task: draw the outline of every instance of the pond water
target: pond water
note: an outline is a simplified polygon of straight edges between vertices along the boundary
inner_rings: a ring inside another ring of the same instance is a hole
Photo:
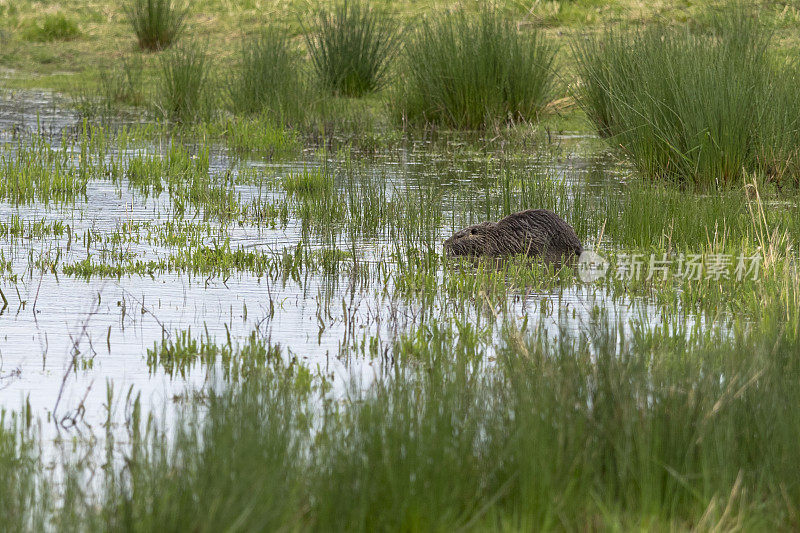
[[[0,282],[7,304],[0,313],[0,406],[13,410],[28,401],[34,415],[46,421],[45,434],[95,435],[107,415],[108,388],[115,390],[115,416],[124,417],[127,392],[141,395],[144,406],[157,414],[188,393],[201,392],[209,383],[209,368],[197,363],[183,372],[167,372],[159,364],[148,364],[147,351],[189,329],[198,337],[236,344],[253,333],[281,346],[285,357],[296,359],[332,384],[330,395],[344,395],[354,381],[364,386],[387,369],[387,354],[397,336],[442,317],[456,317],[487,328],[490,322],[525,319],[555,336],[564,328],[581,329],[591,323],[598,307],[608,310],[615,321],[643,316],[658,320],[652,304],[610,297],[604,289],[578,283],[534,286],[510,291],[501,316],[480,309],[482,303],[443,296],[432,300],[409,297],[399,285],[415,268],[397,265],[412,245],[441,252],[441,241],[466,222],[475,222],[491,210],[483,183],[494,178],[493,154],[442,153],[414,146],[366,156],[309,150],[297,160],[274,163],[230,157],[224,148],[214,147],[209,157],[208,174],[226,177],[238,205],[287,205],[291,196],[280,185],[286,176],[319,167],[336,177],[330,194],[344,199],[353,194],[354,179],[364,188],[349,205],[348,221],[328,231],[306,227],[291,209],[285,223],[250,223],[247,218],[226,221],[207,216],[208,204],[192,209],[178,209],[169,191],[144,193],[125,179],[88,179],[85,192],[68,201],[0,201],[0,224],[23,229],[0,234],[0,264],[6,262]],[[173,269],[115,275],[66,275],[62,267],[87,260],[114,265],[167,261],[201,247],[216,248],[224,245],[228,249],[277,257],[298,252],[298,244],[313,252],[337,249],[347,253],[344,262],[308,264],[294,273],[237,269],[220,273]],[[38,131],[58,150],[60,135],[77,130],[79,119],[45,92],[10,96],[0,101],[1,156],[13,161],[20,138]],[[534,153],[511,162],[517,175],[547,175],[562,188],[561,195],[567,203],[575,190],[602,192],[625,176],[620,168],[567,152],[556,158]],[[358,218],[373,209],[404,206],[406,218],[427,197],[439,203],[426,212],[435,224],[419,223],[425,234],[403,237],[402,217],[377,230]],[[106,156],[124,167],[131,158],[164,154],[155,143],[124,150],[110,150]],[[183,226],[189,236],[181,243],[158,238],[166,226]],[[445,283],[440,267],[435,283]],[[363,213],[353,214],[353,206],[363,206]],[[488,328],[496,336],[500,328]]]

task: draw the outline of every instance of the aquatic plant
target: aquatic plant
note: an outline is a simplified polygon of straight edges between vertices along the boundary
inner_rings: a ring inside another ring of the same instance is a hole
[[[534,120],[543,112],[553,93],[555,77],[552,67],[557,49],[538,30],[520,31],[505,17],[494,8],[484,8],[475,16],[463,10],[433,16],[423,20],[405,48],[403,65],[395,100],[395,113],[414,123],[430,122],[458,128],[479,129],[501,123]]]
[[[53,504],[50,485],[42,475],[42,469],[36,453],[36,435],[30,430],[31,416],[30,405],[26,403],[20,411],[11,413],[4,409],[0,415],[0,470],[3,474],[0,484],[0,513],[4,518],[4,527],[10,531],[21,531],[32,528],[46,528],[46,517]]]
[[[332,193],[333,187],[333,176],[320,166],[312,169],[305,168],[300,172],[292,172],[286,175],[282,180],[282,184],[285,190],[290,194],[301,196],[315,196],[317,195],[328,196]]]
[[[154,51],[162,50],[168,47],[178,39],[184,29],[185,19],[188,13],[188,6],[182,6],[177,0],[126,0],[124,7],[125,15],[135,34],[140,48],[145,50]]]
[[[252,117],[238,117],[227,119],[224,123],[224,138],[227,145],[238,154],[253,156],[259,156],[271,160],[275,160],[295,156],[303,151],[300,137],[295,131],[286,126],[272,113],[268,111]]]
[[[305,37],[309,52],[318,80],[325,89],[339,95],[357,97],[375,91],[386,81],[391,63],[398,49],[398,27],[390,13],[380,11],[359,0],[343,0],[331,8],[319,8],[311,27],[305,29]]]
[[[100,71],[100,82],[101,90],[104,100],[110,105],[121,103],[134,106],[142,105],[145,101],[144,96],[143,71],[144,63],[141,55],[133,54],[123,57],[112,69]]]

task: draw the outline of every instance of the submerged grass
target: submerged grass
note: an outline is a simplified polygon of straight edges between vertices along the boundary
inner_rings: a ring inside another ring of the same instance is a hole
[[[318,80],[325,89],[339,95],[357,97],[372,92],[381,87],[386,80],[391,62],[398,48],[398,27],[389,13],[381,11],[360,0],[342,0],[330,8],[320,8],[316,15],[314,26],[306,31],[305,36],[308,49]]]
[[[711,28],[703,34],[686,27],[653,26],[636,30],[612,28],[597,36],[575,39],[573,47],[582,79],[578,92],[578,99],[600,134],[609,137],[644,175],[658,179],[689,182],[712,188],[742,184],[747,174],[758,173],[776,181],[797,181],[800,98],[794,90],[797,66],[792,64],[777,66],[768,47],[772,35],[744,7],[736,6],[711,16]]]
[[[405,46],[404,73],[397,89],[397,112],[412,122],[434,122],[457,128],[480,129],[500,123],[535,120],[543,111],[553,94],[555,74],[552,69],[556,48],[537,30],[521,32],[499,12],[491,8],[484,8],[477,17],[462,10],[422,20],[412,40]]]

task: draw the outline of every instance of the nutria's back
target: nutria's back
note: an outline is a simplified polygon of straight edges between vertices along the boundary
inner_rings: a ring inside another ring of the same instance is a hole
[[[573,228],[565,221],[551,211],[543,209],[537,209],[514,213],[496,222],[484,222],[461,230],[445,241],[444,246],[446,254],[454,256],[496,256],[522,254],[541,258],[549,262],[556,262],[578,256],[583,252],[582,246]]]

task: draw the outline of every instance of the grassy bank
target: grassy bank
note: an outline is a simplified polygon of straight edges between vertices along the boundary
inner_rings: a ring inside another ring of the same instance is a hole
[[[129,105],[158,119],[181,123],[244,124],[243,117],[271,118],[270,129],[290,128],[312,142],[345,136],[395,139],[410,129],[419,134],[443,128],[474,129],[503,134],[519,129],[598,131],[646,176],[713,187],[737,186],[754,173],[762,179],[792,184],[797,182],[796,65],[787,59],[795,48],[793,8],[731,4],[690,8],[669,4],[645,9],[620,2],[606,8],[587,2],[553,2],[565,16],[548,21],[538,6],[523,12],[516,3],[452,10],[446,5],[423,9],[412,3],[367,6],[351,1],[307,14],[297,6],[281,7],[282,17],[273,16],[277,7],[267,3],[236,11],[212,2],[186,10],[169,2],[156,2],[152,16],[141,15],[148,2],[131,3],[126,11],[92,3],[71,10],[95,22],[90,26],[43,39],[27,37],[23,29],[35,27],[36,3],[25,3],[4,8],[9,67],[8,86],[54,87],[72,94],[77,109],[92,121],[105,120]],[[74,50],[73,57],[52,60],[60,66],[56,74],[26,56],[33,49],[39,52]],[[148,24],[173,35],[158,46],[139,45],[134,30]],[[71,27],[68,8],[54,5],[45,16]],[[645,20],[646,29],[629,29]],[[105,40],[116,40],[118,47],[106,46]],[[261,153],[281,152],[268,146]],[[97,57],[114,49],[113,57]]]

